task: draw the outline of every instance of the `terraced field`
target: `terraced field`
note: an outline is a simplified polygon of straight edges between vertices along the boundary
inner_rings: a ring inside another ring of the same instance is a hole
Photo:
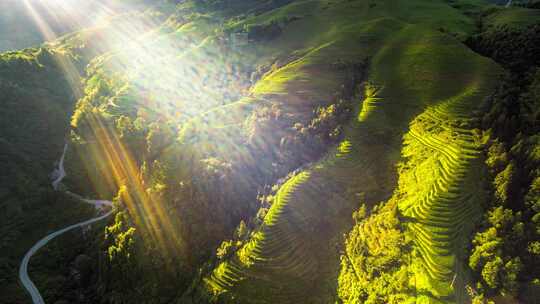
[[[418,258],[414,260],[415,277],[409,281],[416,293],[409,296],[416,301],[460,301],[466,296],[461,293],[468,278],[458,262],[464,238],[479,211],[481,179],[476,176],[480,155],[473,134],[470,113],[491,92],[498,69],[494,63],[473,53],[456,39],[473,29],[473,21],[464,17],[441,1],[379,1],[375,6],[366,1],[313,1],[299,1],[253,18],[238,26],[267,23],[288,16],[300,16],[271,44],[254,45],[251,51],[263,58],[295,53],[287,63],[270,71],[252,87],[247,100],[207,114],[214,119],[203,119],[211,135],[220,130],[229,134],[241,131],[241,121],[259,104],[283,103],[287,112],[326,106],[333,95],[348,81],[346,73],[335,68],[337,63],[359,63],[369,58],[370,66],[364,83],[357,82],[357,94],[351,101],[355,117],[344,126],[344,138],[337,147],[331,147],[327,156],[291,178],[280,187],[262,225],[252,233],[248,242],[230,258],[220,262],[182,300],[197,303],[331,303],[338,301],[337,288],[345,233],[353,227],[351,215],[363,202],[370,206],[400,194],[399,205],[408,232],[414,240]],[[200,145],[216,145],[219,141],[209,139]],[[446,31],[432,30],[444,26]],[[203,123],[193,122],[199,129]]]
[[[416,269],[416,288],[430,291],[426,299],[434,297],[440,299],[445,303],[454,302],[463,303],[466,298],[464,287],[468,280],[462,255],[472,228],[481,215],[481,204],[483,197],[481,146],[471,129],[471,114],[475,104],[470,102],[473,95],[466,98],[451,100],[430,108],[416,118],[405,138],[404,157],[411,157],[409,171],[403,174],[403,180],[415,177],[417,183],[422,183],[422,190],[407,199],[401,201],[399,206],[407,220],[406,227],[413,236],[418,255],[415,263],[422,265]],[[415,181],[407,180],[408,186]]]
[[[358,122],[349,127],[346,138],[333,153],[319,164],[292,177],[279,190],[261,228],[254,234],[249,242],[231,259],[219,265],[204,282],[209,291],[222,301],[260,303],[327,303],[333,300],[335,284],[331,279],[336,277],[339,266],[339,246],[341,235],[351,224],[350,215],[363,197],[359,190],[372,189],[371,195],[376,196],[385,185],[375,182],[377,158],[384,149],[384,145],[372,146],[372,150],[368,152],[362,135],[366,130]],[[365,154],[366,158],[358,157]]]
[[[205,278],[194,299],[209,297],[221,303],[330,303],[336,301],[336,289],[343,235],[352,226],[351,213],[363,202],[371,204],[388,198],[396,187],[397,178],[396,165],[400,159],[405,136],[404,156],[419,144],[424,149],[438,148],[431,156],[426,178],[400,205],[410,221],[407,226],[416,242],[424,271],[418,271],[416,285],[421,294],[426,290],[432,292],[421,299],[454,299],[453,288],[444,285],[452,281],[454,262],[467,228],[462,224],[472,222],[477,214],[478,194],[460,188],[475,177],[469,171],[479,156],[467,121],[469,111],[484,99],[491,89],[495,67],[493,63],[476,55],[452,38],[425,28],[384,18],[368,22],[349,34],[347,40],[338,40],[307,55],[316,60],[302,59],[271,74],[261,81],[280,80],[279,89],[292,91],[298,81],[302,82],[302,95],[295,96],[299,100],[316,94],[318,88],[305,83],[305,79],[319,75],[314,67],[333,62],[337,56],[345,61],[372,56],[368,82],[353,101],[355,105],[355,119],[347,126],[344,139],[338,147],[331,149],[329,156],[288,180],[279,190],[262,226],[252,234],[250,241],[231,258],[221,263]],[[303,71],[301,80],[289,77],[290,69]],[[275,87],[271,83],[256,88],[272,88],[271,96],[276,96]],[[456,281],[462,286],[465,278],[459,275]],[[469,184],[466,189],[475,189],[477,182]],[[414,152],[417,160],[426,154]],[[338,75],[327,74],[328,78],[339,79]],[[413,81],[410,76],[411,71],[418,75]],[[428,189],[417,189],[428,184]]]
[[[91,156],[75,155],[73,165],[99,191],[110,192],[108,185],[124,185],[119,193],[129,215],[116,217],[113,230],[107,232],[104,245],[109,246],[109,265],[84,297],[120,302],[155,301],[232,304],[345,303],[423,304],[470,303],[471,265],[483,279],[474,286],[479,295],[490,297],[492,292],[483,287],[488,271],[509,274],[522,272],[522,259],[499,259],[496,268],[489,264],[474,266],[479,252],[467,250],[476,223],[494,215],[481,209],[489,194],[484,156],[485,142],[493,141],[499,125],[490,122],[492,116],[512,127],[517,116],[503,108],[506,80],[495,91],[501,69],[495,62],[472,51],[485,34],[496,35],[501,27],[518,28],[536,23],[539,13],[525,8],[495,9],[482,0],[268,0],[194,1],[171,1],[178,5],[164,25],[137,34],[141,39],[103,37],[94,39],[101,29],[69,35],[47,46],[65,55],[80,52],[82,58],[97,56],[88,65],[84,93],[73,116],[70,140]],[[0,248],[9,246],[19,235],[8,231],[25,229],[21,217],[7,221],[5,237],[0,237]],[[105,278],[142,273],[149,269],[157,276],[134,282]],[[265,197],[263,207],[257,212],[259,195],[284,175],[273,188],[275,195]],[[503,182],[511,186],[515,164],[509,159]],[[480,113],[480,105],[497,90],[489,113]],[[117,41],[91,51],[87,43],[110,39]],[[479,131],[481,117],[483,126],[493,125],[488,132]],[[170,272],[160,274],[159,269],[173,265]],[[523,93],[517,100],[537,97]],[[516,211],[515,219],[526,223]],[[105,139],[105,148],[95,146]]]

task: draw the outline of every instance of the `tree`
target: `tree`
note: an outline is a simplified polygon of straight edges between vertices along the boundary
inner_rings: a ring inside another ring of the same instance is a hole
[[[507,204],[512,196],[515,187],[516,171],[515,167],[514,162],[510,162],[503,171],[500,172],[495,178],[494,182],[495,192],[495,196],[498,201],[502,204]]]
[[[235,233],[236,239],[240,240],[244,240],[248,238],[249,236],[249,231],[244,221],[242,220],[241,219],[240,223],[237,228]]]
[[[486,163],[488,167],[492,173],[499,172],[504,169],[507,165],[509,160],[508,155],[503,144],[498,140],[494,140],[489,147],[487,155]]]
[[[338,281],[338,294],[343,303],[396,303],[403,303],[411,297],[412,291],[408,279],[411,275],[411,271],[408,266],[411,258],[411,248],[410,239],[406,238],[398,216],[395,201],[390,201],[377,209],[373,208],[370,215],[366,216],[365,204],[361,207],[354,217],[358,221],[351,232],[347,236],[345,243],[345,251],[341,258],[341,270]]]
[[[504,272],[502,280],[502,284],[503,292],[501,293],[506,293],[514,295],[517,294],[519,285],[519,275],[522,270],[523,266],[519,257],[515,257],[505,263],[504,268]]]
[[[503,267],[504,263],[501,257],[497,256],[492,260],[488,261],[485,265],[482,270],[482,277],[484,281],[490,288],[494,289],[500,286],[500,273]]]
[[[484,267],[487,262],[500,254],[502,245],[502,239],[497,236],[497,230],[493,227],[491,227],[484,232],[480,232],[476,234],[473,240],[473,249],[471,254],[469,258],[469,266],[474,270],[481,271]]]

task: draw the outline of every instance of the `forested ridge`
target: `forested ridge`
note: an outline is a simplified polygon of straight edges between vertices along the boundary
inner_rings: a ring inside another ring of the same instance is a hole
[[[89,1],[116,9],[100,22],[62,24],[45,18],[59,38],[49,39],[41,33],[22,39],[21,45],[36,47],[0,53],[0,198],[0,275],[0,303],[30,303],[17,279],[19,260],[35,241],[52,231],[95,216],[97,212],[69,193],[114,201],[114,215],[104,223],[71,232],[51,242],[32,259],[29,272],[47,303],[537,303],[540,290],[540,12],[536,1],[516,1],[508,8],[481,0],[391,1],[351,0],[255,0],[119,1]],[[51,188],[52,173],[67,142],[66,176],[57,192]],[[47,4],[35,8],[43,15]],[[0,22],[13,23],[0,14]]]
[[[539,23],[531,23],[524,26],[520,23],[527,20],[522,14],[521,18],[513,17],[516,23],[500,24],[486,27],[467,42],[473,49],[492,58],[508,69],[491,99],[484,107],[486,112],[482,118],[482,126],[487,138],[485,162],[489,172],[487,189],[490,195],[482,221],[473,237],[469,265],[475,272],[476,287],[479,291],[478,299],[482,299],[498,294],[526,299],[535,299],[539,283],[538,247],[540,239],[539,226],[540,211],[538,204],[540,200],[538,188],[539,176],[538,168],[539,164],[539,103],[538,94],[540,75],[538,58],[540,51],[538,40]],[[519,48],[507,49],[518,44]],[[520,14],[527,13],[523,9]]]

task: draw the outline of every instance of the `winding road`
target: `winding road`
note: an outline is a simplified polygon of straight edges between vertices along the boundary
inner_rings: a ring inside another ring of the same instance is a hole
[[[56,176],[54,181],[52,182],[52,186],[54,190],[58,190],[59,185],[61,181],[65,178],[66,174],[64,168],[64,161],[68,146],[67,142],[64,146],[63,153],[60,159],[58,166],[58,168],[53,171],[53,175]]]
[[[34,304],[43,304],[45,303],[39,291],[28,275],[28,265],[31,258],[39,249],[43,247],[49,242],[60,235],[76,228],[86,226],[104,219],[110,216],[115,210],[111,210],[106,213],[99,216],[64,228],[56,231],[46,236],[37,242],[25,255],[21,263],[19,270],[19,277],[21,282],[30,295]],[[67,142],[66,144],[57,169],[52,173],[56,176],[52,184],[53,188],[57,190],[60,183],[66,175],[64,168],[64,160],[67,149]],[[97,210],[104,210],[104,207],[112,207],[112,202],[104,200],[96,200],[82,199],[85,203],[92,204]],[[76,196],[76,194],[68,193]]]

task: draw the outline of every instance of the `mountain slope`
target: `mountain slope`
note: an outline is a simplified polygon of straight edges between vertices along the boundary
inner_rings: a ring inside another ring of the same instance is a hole
[[[333,91],[339,84],[331,81],[339,77],[324,68],[338,58],[346,62],[372,57],[368,81],[378,89],[368,90],[361,106],[353,100],[356,118],[346,130],[338,151],[285,183],[278,192],[263,224],[255,231],[250,240],[230,260],[220,263],[210,275],[203,279],[203,287],[195,298],[204,297],[204,288],[215,301],[237,303],[294,303],[299,301],[324,304],[333,300],[339,264],[339,254],[334,245],[351,224],[344,216],[359,206],[361,193],[370,205],[388,196],[395,182],[392,167],[397,163],[403,134],[417,134],[408,130],[410,122],[423,111],[432,112],[427,106],[441,104],[436,109],[446,109],[445,103],[465,104],[467,108],[474,109],[491,91],[498,70],[493,63],[476,55],[451,37],[428,29],[433,20],[423,20],[434,4],[422,6],[420,1],[410,4],[417,10],[397,8],[395,3],[379,2],[370,9],[359,3],[348,4],[340,3],[329,7],[326,13],[316,14],[319,26],[324,27],[324,17],[348,8],[358,16],[366,16],[354,27],[341,24],[344,30],[331,30],[341,35],[329,35],[333,40],[316,48],[306,56],[264,77],[253,89],[254,93],[279,98],[281,92],[294,93],[287,98],[296,103],[307,103],[311,98]],[[422,251],[421,267],[452,268],[454,257],[462,253],[464,244],[445,252]],[[426,283],[416,288],[430,290],[432,298],[446,299],[455,297],[453,289],[438,287],[450,282],[452,278],[435,276],[427,277],[417,272],[418,281]],[[411,234],[419,251],[425,248],[427,226],[411,224]],[[387,15],[392,16],[401,11],[415,12],[416,16],[404,15],[399,19],[421,22],[416,26],[390,18],[367,21],[375,16]],[[445,171],[439,192],[452,197],[455,188],[447,178],[449,173]],[[443,151],[435,160],[442,170],[447,170],[446,158],[455,156]],[[452,226],[469,219],[458,212],[455,218],[448,218]],[[312,80],[322,73],[327,80],[321,83],[303,84],[306,78]],[[481,200],[474,197],[468,204],[479,207]],[[289,6],[275,13],[287,14],[295,6]],[[458,115],[438,110],[439,115]],[[316,38],[325,37],[319,28]],[[417,192],[418,197],[413,202],[421,201],[421,192]],[[421,184],[429,189],[429,181]],[[405,196],[404,201],[399,206],[407,206]],[[433,140],[433,136],[428,136],[427,143]],[[468,236],[465,230],[461,238]],[[452,232],[438,231],[443,234]]]
[[[528,53],[513,70],[535,60],[536,11],[498,8],[481,0],[296,0],[167,1],[162,10],[120,15],[99,26],[66,35],[39,48],[0,54],[0,85],[7,89],[0,94],[10,107],[1,112],[0,137],[6,174],[0,174],[8,219],[14,214],[34,219],[43,208],[31,209],[27,188],[48,189],[47,173],[68,136],[65,185],[77,193],[114,200],[116,216],[86,244],[62,249],[63,240],[53,243],[59,270],[42,263],[55,253],[44,252],[30,271],[56,274],[55,279],[35,275],[47,301],[134,303],[468,303],[476,294],[478,271],[489,266],[473,263],[469,243],[491,196],[484,152],[493,142],[484,126],[493,120],[513,130],[516,124],[511,103],[498,102],[496,91],[502,69],[497,63],[470,50],[467,45],[501,63],[521,53]],[[95,273],[67,287],[63,284],[73,277],[66,273],[75,251],[86,254]],[[18,234],[16,220],[9,220],[2,231],[17,230],[0,238],[5,249]],[[58,212],[65,202],[47,213],[76,218],[88,211]],[[8,274],[1,289],[7,294],[16,289],[16,281]],[[530,148],[532,137],[516,143],[511,155]],[[494,44],[492,40],[527,27],[523,34]],[[13,273],[14,254],[0,260],[9,274]],[[528,111],[531,126],[538,112],[520,103],[518,111]],[[529,47],[509,50],[510,42],[526,40]],[[63,194],[47,190],[57,201],[66,199]],[[40,229],[31,226],[27,233],[35,239]],[[22,296],[16,293],[7,302],[16,303]],[[28,181],[34,172],[40,181]],[[50,137],[55,147],[41,140]],[[79,237],[73,234],[66,242],[73,242]],[[30,107],[37,111],[24,117]],[[502,107],[511,109],[497,116]],[[492,220],[491,212],[483,217]]]
[[[80,81],[87,63],[98,50],[106,51],[112,46],[111,39],[102,33],[111,32],[111,27],[119,25],[113,19],[109,23],[68,36],[49,44],[34,48],[0,53],[0,100],[3,106],[0,112],[0,157],[2,161],[0,168],[0,245],[3,253],[0,257],[0,292],[3,296],[0,303],[23,303],[26,296],[25,292],[18,283],[17,270],[24,254],[35,242],[51,231],[80,221],[92,217],[94,210],[63,192],[53,191],[51,184],[51,173],[56,166],[70,131],[69,124],[76,102],[81,93]],[[58,287],[59,280],[50,279],[51,276],[62,277],[58,272],[69,267],[69,263],[47,267],[40,265],[35,266],[32,260],[29,271],[37,273],[41,280],[37,282],[39,286]],[[57,247],[56,255],[68,252],[72,255],[74,250]],[[118,19],[131,20],[136,16],[128,17],[124,16]]]

